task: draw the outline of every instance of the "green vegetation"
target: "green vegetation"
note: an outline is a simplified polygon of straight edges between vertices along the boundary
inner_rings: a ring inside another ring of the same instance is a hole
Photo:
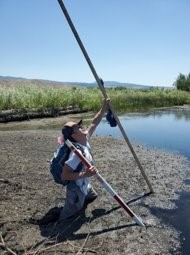
[[[174,85],[178,90],[189,91],[190,91],[190,72],[186,77],[185,75],[180,73],[178,77],[177,78],[177,79],[174,84]]]
[[[100,107],[102,99],[102,95],[99,88],[65,87],[48,87],[42,86],[42,87],[31,84],[31,86],[18,86],[6,88],[0,87],[0,110],[17,109],[27,108],[31,109],[35,108],[36,109],[52,108],[63,107],[67,108],[69,106],[78,107],[82,110],[87,109],[87,110],[96,111]],[[107,94],[111,99],[114,109],[119,112],[144,109],[154,107],[162,107],[187,104],[190,104],[190,92],[188,92],[172,89],[165,89],[153,88],[146,90],[134,89],[130,89],[119,87],[114,88],[107,88]]]
[[[110,92],[110,96],[115,107],[118,111],[127,110],[127,109],[132,110],[136,109],[137,110],[138,110],[155,107],[164,107],[180,105],[186,104],[190,104],[190,93],[185,92],[181,91],[166,89],[155,88],[152,88],[147,90],[142,90],[136,89],[138,90],[128,89],[115,89],[115,93],[113,88],[111,94]]]

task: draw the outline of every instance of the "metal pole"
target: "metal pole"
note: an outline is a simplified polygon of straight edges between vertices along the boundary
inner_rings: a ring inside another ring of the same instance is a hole
[[[142,221],[129,207],[118,195],[112,188],[98,172],[97,172],[95,176],[96,176],[98,180],[103,186],[111,195],[119,204],[129,215],[138,225],[142,226],[146,227],[145,226]],[[74,152],[81,161],[88,169],[92,167],[92,166],[88,161],[72,143],[67,139],[65,142],[70,149]]]
[[[87,62],[90,68],[99,87],[104,97],[104,98],[108,98],[106,91],[101,80],[98,76],[94,67],[91,61],[83,44],[78,34],[70,17],[64,4],[62,0],[57,0],[61,8],[70,27],[76,39]],[[111,102],[108,102],[109,106],[120,130],[125,140],[128,145],[131,152],[141,172],[141,173],[145,180],[148,186],[151,193],[153,193],[154,192],[152,187],[144,170],[128,138],[125,131],[124,130],[119,119],[112,106]]]

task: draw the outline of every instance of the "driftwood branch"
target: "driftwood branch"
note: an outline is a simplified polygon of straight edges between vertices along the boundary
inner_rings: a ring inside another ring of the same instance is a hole
[[[90,234],[89,232],[83,244],[79,250],[76,255],[81,255],[83,250],[84,250],[84,248],[87,242],[90,235]],[[86,251],[86,248],[85,249]]]
[[[76,253],[75,252],[77,251],[76,255],[87,254],[85,253],[90,252],[96,254],[97,254],[97,251],[96,250],[100,247],[94,247],[94,249],[93,249],[86,247],[85,247],[88,241],[91,234],[90,223],[91,218],[87,224],[88,224],[89,231],[81,247],[74,244],[73,244],[67,240],[65,243],[59,242],[57,242],[57,236],[52,238],[53,237],[45,238],[44,240],[40,241],[30,248],[30,250],[24,252],[23,255],[38,255],[44,252],[59,246],[62,245],[70,245],[72,248],[72,252]],[[0,248],[1,246],[4,250],[12,255],[18,255],[17,253],[12,250],[6,245],[4,240],[2,236],[2,234],[0,234]],[[76,221],[74,220],[71,225]],[[101,243],[100,248],[102,245]]]
[[[0,247],[1,247],[8,252],[13,255],[17,255],[13,250],[8,247],[7,246],[4,241],[3,236],[2,238],[2,234],[0,234],[0,238],[1,242],[0,243]]]
[[[25,253],[24,255],[36,255],[48,250],[56,247],[61,245],[63,243],[56,243],[54,244],[53,244],[49,246],[44,248],[40,248],[40,247],[36,250],[31,251],[33,250],[31,250]]]

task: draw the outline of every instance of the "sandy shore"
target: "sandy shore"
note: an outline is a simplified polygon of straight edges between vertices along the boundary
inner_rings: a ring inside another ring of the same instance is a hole
[[[1,150],[0,159],[1,165],[0,178],[1,200],[0,210],[1,242],[5,242],[6,248],[0,248],[1,253],[9,248],[17,254],[115,254],[155,255],[160,254],[181,254],[179,234],[176,229],[161,222],[155,215],[151,214],[151,208],[166,208],[171,209],[175,207],[175,202],[178,198],[176,191],[189,188],[182,182],[186,177],[189,167],[185,159],[178,155],[156,150],[151,150],[139,145],[134,145],[135,150],[152,185],[155,193],[148,196],[144,196],[149,190],[126,143],[122,140],[107,138],[93,137],[91,142],[96,166],[102,175],[112,187],[123,199],[136,214],[141,217],[147,228],[144,228],[136,225],[132,219],[113,199],[93,176],[92,182],[99,195],[97,200],[91,204],[76,218],[64,223],[56,223],[59,210],[63,205],[65,196],[65,189],[53,182],[49,172],[49,161],[57,145],[58,130],[46,130],[0,131],[0,142]]]

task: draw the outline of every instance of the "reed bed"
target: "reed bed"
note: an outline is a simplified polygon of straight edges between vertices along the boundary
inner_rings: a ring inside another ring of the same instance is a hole
[[[19,109],[25,108],[32,109],[57,108],[58,107],[78,107],[82,110],[86,109],[93,111],[97,111],[101,105],[102,97],[101,91],[97,88],[81,87],[72,87],[66,86],[60,87],[42,86],[42,87],[31,84],[31,86],[24,86],[24,85],[6,88],[1,86],[0,91],[0,110]],[[135,110],[138,110],[155,107],[166,107],[186,104],[190,104],[190,93],[173,89],[162,89],[158,88],[144,89],[131,89],[119,87],[107,88],[107,93],[111,100],[115,110],[119,112]]]

